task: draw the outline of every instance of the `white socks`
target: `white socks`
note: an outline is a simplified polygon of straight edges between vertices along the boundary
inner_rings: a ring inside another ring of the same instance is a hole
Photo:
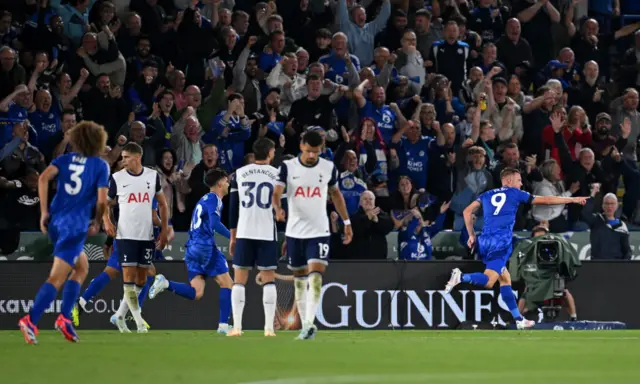
[[[322,286],[323,275],[317,272],[312,272],[308,275],[309,291],[309,296],[306,305],[305,321],[303,324],[304,327],[311,327],[314,323],[318,307],[320,302]]]
[[[117,318],[125,318],[129,310],[129,307],[127,301],[123,295],[123,297],[119,307],[115,314]]]
[[[124,297],[126,301],[138,328],[144,328],[145,324],[143,319],[141,315],[141,312],[138,301],[138,296],[141,288],[135,286],[131,284],[124,284]]]
[[[307,294],[307,277],[305,276],[303,277],[294,277],[294,294],[296,305],[303,327],[305,323],[306,318]]]
[[[263,303],[265,318],[265,330],[272,331],[274,330],[274,322],[277,299],[277,291],[274,283],[268,283],[263,286]],[[245,286],[240,284],[233,284],[231,295],[233,319],[233,327],[238,330],[242,330],[242,324],[243,312],[245,304]]]
[[[265,331],[274,331],[274,320],[276,308],[277,298],[277,292],[276,288],[275,283],[268,283],[263,286],[263,303],[265,319]]]
[[[233,325],[234,329],[241,330],[242,328],[242,322],[243,312],[245,304],[245,286],[240,284],[234,284],[232,288],[231,295],[232,307],[233,321]]]

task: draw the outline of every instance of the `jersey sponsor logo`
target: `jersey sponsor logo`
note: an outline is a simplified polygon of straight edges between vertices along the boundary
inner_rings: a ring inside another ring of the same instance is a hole
[[[148,192],[143,193],[137,192],[139,193],[130,193],[127,199],[127,203],[147,203],[151,202],[150,195]]]
[[[298,197],[309,198],[318,197],[322,197],[319,187],[312,187],[308,186],[306,187],[301,186],[297,187],[293,198]]]

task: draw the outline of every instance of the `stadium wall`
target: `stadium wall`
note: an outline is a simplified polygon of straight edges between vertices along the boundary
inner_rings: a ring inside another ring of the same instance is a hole
[[[25,232],[21,234],[20,244],[16,252],[6,256],[0,256],[0,261],[14,260],[41,261],[51,260],[53,248],[45,235],[38,232]],[[432,241],[433,249],[433,257],[438,260],[445,260],[449,258],[468,258],[466,249],[459,242],[459,232],[444,231],[439,233]],[[589,232],[570,232],[565,235],[578,252],[580,260],[591,260]],[[179,232],[163,252],[167,260],[183,260],[185,251],[184,246],[188,237],[187,233]],[[94,237],[90,237],[85,245],[85,250],[90,260],[95,261],[105,260],[102,247],[106,239],[106,235],[102,234]],[[640,260],[640,232],[631,232],[630,240],[633,260]],[[398,256],[397,233],[392,233],[387,236],[388,252],[388,257],[395,260]],[[228,249],[228,239],[216,234],[216,242],[220,250],[229,258]],[[515,234],[522,237],[530,237],[530,232],[520,232]],[[280,234],[281,242],[284,234]]]
[[[448,295],[443,295],[442,290],[452,268],[458,267],[466,271],[479,271],[483,266],[477,262],[405,262],[382,261],[378,262],[333,262],[326,275],[322,301],[317,318],[320,329],[455,329],[464,321],[502,324],[511,317],[496,290],[471,290],[467,287]],[[576,280],[567,285],[575,298],[579,315],[582,320],[623,321],[630,328],[640,328],[640,310],[635,304],[635,294],[640,291],[640,262],[598,262],[584,262]],[[216,329],[218,321],[218,287],[210,280],[203,299],[199,302],[188,301],[167,292],[153,300],[147,299],[142,313],[153,329]],[[17,320],[30,309],[36,292],[48,274],[51,263],[6,261],[0,265],[0,329],[16,329]],[[81,317],[80,329],[113,329],[108,319],[117,310],[122,293],[122,286],[119,279],[105,288],[98,299],[88,307],[90,312]],[[294,292],[290,274],[282,265],[277,283],[278,303],[275,329],[297,329],[299,322],[294,305]],[[247,297],[244,318],[244,329],[263,329],[262,291],[252,278],[247,286]],[[156,264],[158,272],[173,280],[186,281],[187,275],[182,262],[162,262]],[[57,300],[47,311],[40,324],[42,330],[52,326],[61,301]],[[105,266],[105,262],[92,262],[88,280],[99,274]],[[567,319],[564,312],[559,319]]]

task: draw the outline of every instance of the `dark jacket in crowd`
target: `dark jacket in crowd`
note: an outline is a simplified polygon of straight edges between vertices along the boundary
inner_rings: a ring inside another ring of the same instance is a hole
[[[591,260],[628,260],[631,258],[630,235],[627,225],[623,221],[618,219],[610,223],[602,213],[594,213],[595,204],[595,199],[588,199],[587,204],[583,207],[582,217],[584,221],[588,223],[590,230]]]
[[[394,229],[394,224],[389,214],[382,211],[378,214],[378,222],[376,223],[370,220],[361,207],[356,214],[351,217],[351,220],[354,234],[352,242],[349,246],[349,252],[344,254],[344,259],[354,259],[383,260],[387,258],[387,243],[386,236]]]

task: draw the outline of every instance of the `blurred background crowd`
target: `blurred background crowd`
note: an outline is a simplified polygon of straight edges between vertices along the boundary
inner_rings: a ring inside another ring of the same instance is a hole
[[[298,155],[300,135],[314,129],[325,135],[324,158],[334,161],[340,172],[339,184],[348,205],[356,237],[350,246],[341,245],[341,221],[331,212],[332,258],[430,260],[434,235],[443,230],[463,231],[462,210],[484,191],[500,186],[499,173],[505,166],[521,169],[525,190],[537,195],[594,196],[586,206],[521,207],[514,229],[527,230],[541,225],[554,232],[591,230],[592,259],[629,259],[629,233],[639,221],[640,175],[636,151],[640,130],[639,98],[640,78],[640,2],[632,0],[280,0],[266,2],[238,0],[4,0],[0,8],[0,254],[15,251],[22,231],[39,230],[38,176],[51,160],[69,151],[66,132],[80,119],[101,123],[109,133],[109,147],[104,157],[117,172],[121,148],[131,140],[144,147],[143,165],[159,170],[176,231],[187,231],[193,206],[208,189],[204,182],[204,172],[217,166],[230,172],[252,161],[252,142],[265,136],[277,143],[277,162]],[[398,255],[387,255],[387,234],[398,231]],[[481,214],[474,223],[481,232]]]

